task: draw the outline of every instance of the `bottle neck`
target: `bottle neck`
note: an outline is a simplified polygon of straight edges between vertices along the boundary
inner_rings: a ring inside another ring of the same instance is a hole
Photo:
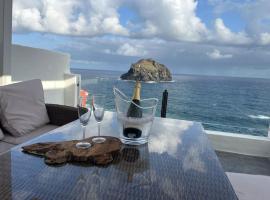
[[[133,96],[132,99],[135,100],[140,100],[141,85],[142,84],[138,81],[137,80],[134,88]]]

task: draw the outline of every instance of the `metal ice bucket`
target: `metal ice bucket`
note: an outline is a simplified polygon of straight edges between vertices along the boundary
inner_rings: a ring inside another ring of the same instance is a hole
[[[144,99],[140,101],[140,105],[135,104],[135,103],[130,100],[132,98],[127,97],[125,94],[115,87],[114,87],[113,91],[114,91],[116,111],[117,111],[117,117],[120,136],[121,141],[126,144],[137,145],[143,144],[148,142],[149,134],[150,134],[150,130],[152,126],[155,114],[158,101],[158,100],[159,99],[155,98]],[[127,117],[127,113],[130,106],[130,104],[134,104],[137,107],[142,110],[142,118]],[[136,130],[140,130],[140,134],[139,137],[131,137],[124,134],[124,129],[128,129],[127,128],[132,131],[133,129]]]

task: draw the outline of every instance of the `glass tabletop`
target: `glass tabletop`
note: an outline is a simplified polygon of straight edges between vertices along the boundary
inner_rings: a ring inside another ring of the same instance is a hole
[[[21,146],[38,142],[59,141],[77,139],[82,138],[80,123],[76,121],[54,130],[35,139],[14,148],[10,151],[0,156],[0,199],[109,199],[227,199],[237,199],[234,191],[229,181],[220,164],[218,159],[207,138],[200,123],[188,121],[169,119],[155,118],[148,144],[137,146],[124,145],[118,157],[109,165],[105,167],[94,166],[89,164],[71,163],[59,166],[50,166],[45,164],[43,158],[23,153],[21,150]],[[118,131],[115,112],[106,112],[104,120],[101,126],[101,135],[118,136]],[[97,135],[97,124],[92,120],[86,130],[86,137]]]

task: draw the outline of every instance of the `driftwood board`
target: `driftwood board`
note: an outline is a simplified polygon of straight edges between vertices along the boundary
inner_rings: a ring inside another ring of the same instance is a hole
[[[120,152],[122,144],[118,138],[107,136],[103,136],[107,140],[103,143],[98,144],[91,141],[94,137],[87,138],[83,140],[75,140],[69,141],[57,142],[37,143],[22,147],[23,151],[24,152],[44,157],[45,163],[50,165],[61,164],[69,162],[83,162],[90,163],[98,165],[106,165],[112,162],[115,155],[116,155]],[[81,141],[86,141],[91,143],[91,147],[87,149],[80,149],[76,147],[76,143]]]

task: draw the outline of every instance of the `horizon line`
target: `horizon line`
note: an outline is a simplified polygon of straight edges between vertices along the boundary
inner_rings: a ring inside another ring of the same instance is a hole
[[[261,79],[270,80],[270,78],[260,77],[241,76],[222,75],[203,74],[184,73],[172,73],[172,75],[178,75],[195,76],[200,76],[211,77],[215,77],[232,78],[239,78],[246,79],[244,78],[249,79]],[[74,68],[70,67],[70,70],[84,70],[101,71],[105,71],[118,72],[127,73],[124,71],[115,70],[105,69],[94,69],[78,68]]]

